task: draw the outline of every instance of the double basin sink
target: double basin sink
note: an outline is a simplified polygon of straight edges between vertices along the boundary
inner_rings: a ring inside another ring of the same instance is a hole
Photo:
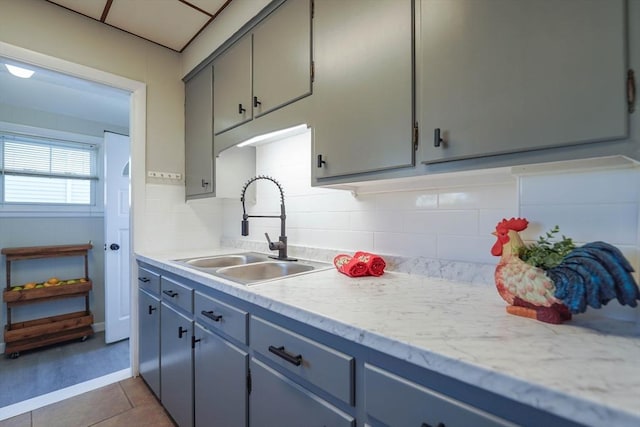
[[[255,252],[246,252],[235,254],[199,257],[176,260],[174,261],[209,274],[243,284],[248,285],[256,284],[275,279],[293,276],[323,270],[330,268],[330,264],[306,260],[288,261],[273,259],[267,255]]]

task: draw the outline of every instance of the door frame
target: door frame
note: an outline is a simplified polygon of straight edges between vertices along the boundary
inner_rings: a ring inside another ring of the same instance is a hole
[[[144,223],[146,191],[145,180],[146,164],[145,160],[146,142],[146,84],[142,82],[76,63],[16,46],[0,41],[0,56],[31,64],[94,82],[108,85],[120,89],[131,92],[129,119],[130,126],[131,152],[130,177],[131,186],[130,231],[129,235],[131,252],[131,266],[135,265],[135,259],[133,255],[137,246],[136,242],[140,241]],[[138,317],[136,308],[138,303],[137,287],[131,286],[130,300],[131,312],[136,314],[131,316],[130,353],[131,375],[138,376]],[[106,377],[104,381],[89,381],[85,387],[79,387],[74,391],[74,395],[88,391],[116,381]],[[68,397],[65,393],[59,393],[56,398],[52,398],[47,401],[33,402],[33,408],[21,404],[20,413],[32,410]],[[131,268],[131,283],[137,283],[137,268]]]

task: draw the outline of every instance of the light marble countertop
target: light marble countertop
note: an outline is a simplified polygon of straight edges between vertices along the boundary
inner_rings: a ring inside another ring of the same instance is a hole
[[[570,323],[553,325],[506,314],[504,303],[492,286],[434,279],[425,276],[388,272],[380,277],[350,278],[331,269],[250,286],[240,285],[187,268],[170,260],[194,256],[230,253],[235,251],[221,249],[177,254],[135,254],[138,260],[199,282],[257,305],[366,346],[523,403],[587,425],[630,427],[640,425],[640,328],[636,323],[576,315]]]

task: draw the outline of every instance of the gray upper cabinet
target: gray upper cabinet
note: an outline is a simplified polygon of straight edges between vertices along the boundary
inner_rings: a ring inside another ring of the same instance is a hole
[[[212,67],[208,66],[203,69],[191,79],[185,83],[185,175],[186,195],[188,199],[214,195],[214,168],[213,145],[213,124],[212,107],[213,97],[212,88],[213,82]]]
[[[253,30],[253,97],[254,117],[258,117],[303,97],[311,94],[311,4],[310,0],[289,0],[284,3]]]
[[[219,134],[311,94],[311,0],[287,0],[279,6],[261,22],[214,61],[214,134]]]
[[[326,178],[412,166],[414,162],[413,127],[413,0],[316,0],[314,18],[314,52],[315,64],[313,129],[313,175],[316,181]]]
[[[420,0],[418,61],[419,89],[419,116],[421,159],[424,163],[430,163],[625,138],[628,132],[625,91],[626,64],[625,37],[625,0],[537,0]],[[435,135],[435,129],[440,129],[441,143]]]
[[[252,106],[252,75],[251,71],[252,37],[249,33],[233,45],[214,61],[214,93],[213,100],[214,122],[214,134],[218,134],[253,119]]]

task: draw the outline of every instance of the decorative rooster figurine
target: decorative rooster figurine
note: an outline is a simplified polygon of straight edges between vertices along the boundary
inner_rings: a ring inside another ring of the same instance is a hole
[[[497,225],[494,234],[498,240],[491,250],[492,255],[501,257],[495,271],[495,282],[500,296],[508,303],[507,312],[513,314],[536,319],[544,322],[558,324],[570,319],[572,314],[584,312],[588,306],[599,308],[615,298],[623,305],[635,307],[640,299],[640,291],[632,275],[633,268],[617,248],[604,242],[593,242],[571,250],[557,265],[541,268],[523,261],[521,255],[528,249],[517,232],[527,229],[528,221],[523,218],[502,219]]]

